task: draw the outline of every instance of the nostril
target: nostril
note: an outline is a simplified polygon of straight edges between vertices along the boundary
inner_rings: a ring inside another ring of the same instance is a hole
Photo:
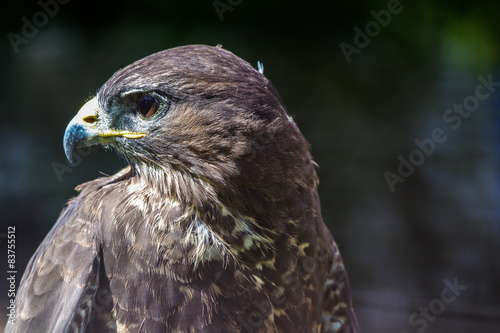
[[[82,120],[87,123],[92,124],[96,122],[97,121],[97,117],[95,116],[87,116],[82,119]]]

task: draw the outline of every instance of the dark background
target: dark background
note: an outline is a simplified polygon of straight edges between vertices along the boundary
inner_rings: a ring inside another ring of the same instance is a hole
[[[66,162],[61,143],[65,127],[88,97],[92,96],[115,71],[140,58],[160,50],[186,44],[220,44],[254,65],[263,61],[266,75],[279,90],[289,110],[311,145],[318,166],[323,215],[342,251],[349,274],[360,325],[364,332],[493,332],[500,328],[500,114],[500,85],[455,129],[442,120],[446,110],[473,98],[481,76],[500,83],[499,57],[500,7],[497,1],[402,1],[386,25],[368,23],[392,1],[299,2],[219,0],[228,7],[220,14],[212,1],[130,1],[94,3],[74,0],[59,6],[44,22],[39,2],[11,2],[1,12],[0,75],[0,215],[1,251],[0,296],[3,312],[8,301],[6,226],[16,226],[17,282],[31,255],[56,220],[67,199],[76,194],[73,187],[85,181],[118,171],[124,164],[116,155],[98,148],[73,168],[60,169]],[[398,174],[399,155],[406,159],[419,148],[414,141],[429,139],[436,128],[442,128],[446,137],[404,181],[396,183],[392,192],[383,175],[386,171]],[[355,46],[355,26],[364,31],[367,23],[372,35],[347,62],[339,45],[343,42]],[[446,282],[468,286],[449,304],[439,301]],[[13,48],[9,32],[22,37],[25,21],[35,22],[41,25],[22,43]],[[430,306],[436,314],[425,319],[417,312]]]

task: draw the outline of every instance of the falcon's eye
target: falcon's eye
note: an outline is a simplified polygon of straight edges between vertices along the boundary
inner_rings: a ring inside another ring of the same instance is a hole
[[[160,101],[156,98],[152,96],[148,95],[141,97],[137,102],[136,106],[136,110],[142,118],[149,118],[155,114],[158,110],[160,106]]]

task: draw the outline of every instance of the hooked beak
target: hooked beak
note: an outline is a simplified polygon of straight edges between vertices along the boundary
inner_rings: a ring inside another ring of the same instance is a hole
[[[117,137],[123,137],[133,139],[144,137],[147,134],[134,132],[111,129],[103,129],[98,127],[99,123],[99,107],[97,97],[94,97],[83,105],[75,117],[71,120],[66,129],[64,135],[64,150],[67,158],[73,165],[73,152],[75,148],[91,146],[100,143],[104,143],[112,141]]]

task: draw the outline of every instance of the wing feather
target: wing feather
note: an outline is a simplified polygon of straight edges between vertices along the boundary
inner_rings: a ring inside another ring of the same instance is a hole
[[[31,259],[23,276],[16,298],[17,314],[16,325],[7,325],[5,332],[44,332],[77,332],[83,330],[87,324],[90,311],[82,311],[84,304],[90,304],[95,295],[98,285],[98,273],[100,261],[97,248],[94,242],[92,224],[87,220],[79,216],[75,210],[75,202],[72,202],[62,214],[53,228],[39,247]]]
[[[350,286],[347,274],[337,244],[332,240],[331,252],[332,256],[329,265],[329,270],[326,276],[326,281],[323,290],[323,318],[322,333],[358,333],[359,329],[352,303]]]

